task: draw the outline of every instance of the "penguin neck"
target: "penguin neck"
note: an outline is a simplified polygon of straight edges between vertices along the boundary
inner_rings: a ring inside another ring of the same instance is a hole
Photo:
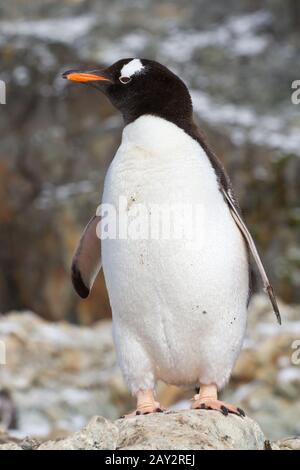
[[[174,105],[168,109],[152,109],[149,105],[146,112],[145,107],[138,109],[131,110],[127,107],[126,113],[123,113],[124,126],[125,128],[139,119],[148,116],[153,116],[159,118],[164,121],[173,124],[182,130],[192,138],[198,142],[205,151],[209,151],[209,150],[204,137],[201,131],[195,123],[193,117],[193,112],[192,107],[188,106],[184,110],[179,104],[177,109]]]
[[[122,112],[125,126],[135,121],[139,118],[145,115],[152,115],[163,119],[174,124],[188,133],[193,126],[193,110],[192,101],[189,93],[185,86],[181,83],[175,82],[176,87],[168,89],[160,87],[153,90],[150,96],[146,94],[140,96],[139,100],[135,99],[129,100],[122,104],[121,111]]]
[[[146,115],[150,115],[158,117],[163,119],[174,124],[188,133],[193,126],[193,119],[192,114],[180,112],[180,110],[176,111],[171,110],[156,110],[150,106],[147,110],[143,109],[139,110],[139,109],[132,111],[128,110],[126,114],[123,115],[124,123],[125,126],[135,121],[139,118]]]
[[[128,145],[143,149],[144,152],[154,155],[163,155],[167,158],[177,153],[188,154],[197,152],[198,143],[189,136],[183,129],[166,119],[156,116],[147,114],[140,117],[126,126],[123,131],[122,140],[123,145]]]
[[[199,145],[209,159],[211,164],[215,171],[219,182],[222,187],[228,190],[231,186],[226,172],[219,160],[217,156],[208,144],[205,136],[193,120],[193,116],[186,115],[181,118],[172,116],[171,119],[167,119],[165,115],[155,112],[138,114],[135,120],[133,117],[127,122],[124,117],[125,125],[123,136],[126,139],[132,133],[128,131],[134,123],[147,122],[146,126],[143,125],[141,129],[138,124],[140,136],[144,136],[148,142],[149,147],[158,143],[165,148],[170,144],[176,146],[175,132],[172,136],[172,139],[166,139],[165,136],[164,129],[168,132],[173,126],[173,130],[178,128],[190,137],[191,137],[192,141]],[[157,118],[155,125],[152,125],[156,120],[148,120],[149,117]],[[147,124],[151,122],[150,128]]]

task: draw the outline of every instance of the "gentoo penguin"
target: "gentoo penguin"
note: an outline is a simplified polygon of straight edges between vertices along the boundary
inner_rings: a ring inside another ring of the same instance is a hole
[[[127,416],[163,411],[154,394],[156,382],[160,380],[170,384],[201,387],[192,400],[192,409],[202,408],[243,415],[243,410],[218,400],[218,392],[227,382],[240,351],[245,333],[249,295],[249,251],[253,254],[272,302],[275,313],[280,318],[276,300],[252,239],[242,219],[228,176],[214,153],[210,150],[193,120],[193,108],[189,91],[181,79],[164,66],[151,60],[127,58],[119,61],[104,70],[69,70],[62,75],[66,79],[91,85],[104,93],[123,116],[124,126],[121,144],[106,175],[102,204],[115,208],[117,215],[121,213],[120,203],[121,197],[125,198],[128,216],[136,214],[136,207],[152,207],[184,204],[200,208],[200,223],[196,224],[192,239],[171,237],[101,237],[101,258],[113,316],[113,331],[119,364],[126,382],[137,401],[137,409]],[[84,232],[74,256],[72,274],[75,289],[83,298],[88,295],[101,264],[98,227],[104,220],[103,214],[92,217]],[[183,225],[190,223],[189,216],[185,216]]]

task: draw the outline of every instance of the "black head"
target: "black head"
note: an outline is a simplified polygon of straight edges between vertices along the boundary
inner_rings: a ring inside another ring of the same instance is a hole
[[[162,117],[171,121],[184,128],[188,122],[192,121],[192,102],[187,88],[183,82],[177,76],[164,66],[152,60],[127,58],[120,60],[109,67],[103,70],[92,69],[88,70],[71,70],[64,73],[63,77],[70,80],[90,85],[97,88],[107,96],[115,107],[122,113],[125,123],[128,124],[144,114],[150,114]]]

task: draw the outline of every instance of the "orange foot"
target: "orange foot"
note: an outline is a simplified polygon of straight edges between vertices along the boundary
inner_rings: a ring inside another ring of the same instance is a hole
[[[194,395],[193,402],[191,408],[194,409],[215,410],[219,411],[226,416],[230,413],[235,414],[241,417],[245,417],[245,412],[240,408],[230,404],[224,402],[217,399],[206,397],[208,398],[202,398],[198,395]]]
[[[153,413],[162,412],[164,411],[161,406],[160,403],[154,400],[154,395],[153,390],[141,390],[136,393],[137,400],[137,406],[136,410],[130,413],[123,416],[121,417],[123,418],[127,418],[134,417],[138,415],[145,415]]]
[[[146,403],[142,405],[137,407],[137,409],[130,413],[121,416],[121,418],[129,418],[134,417],[140,415],[146,415],[156,413],[160,413],[164,411],[165,410],[161,407],[159,402],[155,402],[151,403]]]

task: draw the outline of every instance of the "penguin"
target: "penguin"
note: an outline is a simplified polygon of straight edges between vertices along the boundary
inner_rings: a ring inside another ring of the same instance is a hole
[[[128,387],[136,399],[136,409],[125,417],[164,411],[154,395],[158,379],[173,385],[199,388],[191,403],[191,409],[206,409],[245,416],[239,407],[219,400],[218,394],[228,381],[242,345],[246,327],[250,288],[249,274],[250,252],[256,262],[266,291],[269,295],[278,321],[280,316],[275,296],[251,236],[243,220],[229,177],[194,121],[192,101],[187,87],[179,77],[160,63],[147,59],[127,58],[118,61],[106,69],[70,70],[63,73],[63,78],[95,87],[104,94],[123,116],[124,124],[121,143],[106,174],[101,204],[116,208],[116,213],[121,214],[120,197],[125,198],[127,212],[134,216],[136,207],[153,207],[184,203],[201,209],[201,216],[191,239],[132,237],[99,237],[99,228],[104,222],[103,213],[94,215],[84,231],[75,253],[72,265],[72,279],[76,291],[83,298],[88,296],[98,272],[102,265],[112,310],[114,339],[119,364]],[[182,225],[190,223],[188,215]]]

